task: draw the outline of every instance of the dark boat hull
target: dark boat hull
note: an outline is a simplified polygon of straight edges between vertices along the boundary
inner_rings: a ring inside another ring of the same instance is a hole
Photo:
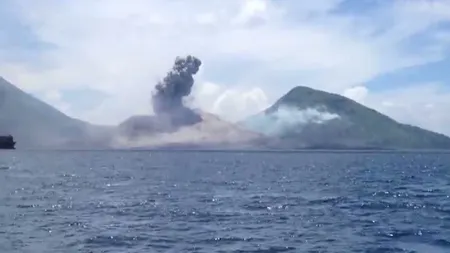
[[[0,136],[0,151],[1,149],[6,150],[14,150],[15,148],[16,143],[13,138],[12,136]]]

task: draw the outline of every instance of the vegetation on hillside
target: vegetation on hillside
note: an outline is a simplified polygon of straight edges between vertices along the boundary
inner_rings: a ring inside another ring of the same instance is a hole
[[[400,123],[387,116],[360,104],[348,98],[335,94],[317,90],[311,88],[299,86],[290,90],[287,94],[282,97],[272,106],[260,114],[266,117],[276,113],[281,108],[290,108],[294,111],[300,111],[312,108],[317,109],[319,112],[338,115],[340,117],[319,123],[312,122],[307,124],[299,124],[296,128],[279,134],[278,136],[287,142],[289,142],[291,147],[352,148],[390,148],[413,149],[419,148],[424,149],[446,149],[450,148],[450,140],[447,136],[413,126]],[[251,117],[248,121],[252,121]]]

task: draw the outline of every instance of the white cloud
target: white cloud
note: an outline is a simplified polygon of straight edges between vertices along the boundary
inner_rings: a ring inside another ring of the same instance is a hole
[[[258,0],[194,0],[190,1],[142,0],[124,1],[120,0],[36,1],[16,0],[23,20],[43,41],[54,44],[56,48],[45,52],[38,63],[46,67],[33,68],[27,63],[0,62],[0,73],[27,91],[43,91],[86,86],[100,90],[108,94],[109,98],[92,111],[73,115],[90,121],[113,123],[122,120],[130,114],[150,112],[150,94],[153,84],[165,75],[177,55],[193,54],[201,58],[204,64],[197,78],[198,82],[194,96],[194,104],[232,120],[236,120],[264,108],[295,85],[306,85],[329,91],[342,93],[359,101],[366,101],[378,96],[358,85],[366,82],[380,74],[390,72],[402,68],[440,59],[449,44],[445,33],[435,37],[432,44],[424,46],[422,50],[405,50],[404,41],[410,36],[424,31],[443,20],[449,20],[450,1],[399,1],[384,5],[368,13],[330,14],[331,10],[339,4],[340,0],[305,1],[291,0],[280,1]],[[222,76],[211,76],[207,71],[214,66],[219,66],[231,60],[243,68],[238,71],[223,69]],[[400,113],[393,113],[390,106],[387,111],[402,120]],[[231,84],[226,80],[229,76],[238,82]],[[430,97],[422,103],[432,103],[434,99]],[[435,120],[430,126],[435,128],[439,121]],[[419,106],[416,101],[410,106]],[[415,96],[405,91],[410,96]]]
[[[450,94],[449,90],[445,85],[438,83],[418,83],[405,87],[389,89],[379,92],[374,92],[363,86],[356,86],[346,90],[341,94],[347,97],[385,114],[402,123],[412,124],[421,127],[442,133],[450,136],[450,114],[447,112],[450,107]]]
[[[62,96],[62,94],[57,90],[47,90],[43,95],[42,97],[43,101],[53,106],[59,110],[64,113],[70,113],[71,111],[71,105],[63,101]]]
[[[268,2],[267,2],[263,0],[247,0],[249,1],[245,1],[237,16],[234,20],[236,23],[245,24],[251,21],[259,18],[260,19],[267,20],[268,18],[267,13],[268,15]]]
[[[364,104],[376,109],[382,113],[384,113],[401,122],[415,125],[446,134],[450,136],[450,114],[447,112],[450,107],[450,93],[446,87],[440,84],[434,83],[429,84],[419,84],[405,88],[388,90],[377,93],[373,93],[368,97]]]
[[[208,83],[200,83],[194,91],[194,99],[193,104],[197,107],[202,108],[208,112],[220,115],[225,119],[233,122],[241,120],[248,116],[255,114],[265,109],[270,106],[268,99],[264,91],[258,87],[250,87],[224,88],[218,84]],[[199,100],[195,98],[203,98]]]
[[[262,89],[254,87],[247,90],[235,89],[229,89],[225,91],[218,97],[213,106],[212,112],[221,115],[225,118],[232,121],[236,121],[241,120],[247,116],[258,113],[265,109],[269,106],[268,100],[266,95]]]
[[[347,97],[351,99],[361,103],[364,102],[364,101],[368,94],[368,89],[364,86],[355,86],[345,90],[342,95]]]

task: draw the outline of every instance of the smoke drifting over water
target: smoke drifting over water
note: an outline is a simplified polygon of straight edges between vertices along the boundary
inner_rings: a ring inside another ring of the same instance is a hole
[[[152,96],[153,109],[156,115],[166,117],[170,119],[171,123],[177,126],[194,124],[202,120],[193,110],[192,110],[183,104],[183,98],[190,95],[194,82],[193,76],[198,72],[202,62],[194,56],[189,55],[186,57],[177,57],[172,68],[163,79],[163,80],[157,83],[155,87],[155,92]]]

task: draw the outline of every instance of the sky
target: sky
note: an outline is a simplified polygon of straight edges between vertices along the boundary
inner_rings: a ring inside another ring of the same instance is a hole
[[[415,125],[450,135],[450,87],[450,0],[181,0],[2,0],[0,4],[0,75],[20,88],[42,99],[70,116],[101,124],[115,124],[134,114],[152,114],[150,99],[153,88],[171,67],[176,56],[196,55],[204,63],[197,75],[193,93],[187,102],[194,106],[219,115],[227,120],[236,121],[263,110],[292,88],[301,85],[344,95],[390,116],[401,122]]]

